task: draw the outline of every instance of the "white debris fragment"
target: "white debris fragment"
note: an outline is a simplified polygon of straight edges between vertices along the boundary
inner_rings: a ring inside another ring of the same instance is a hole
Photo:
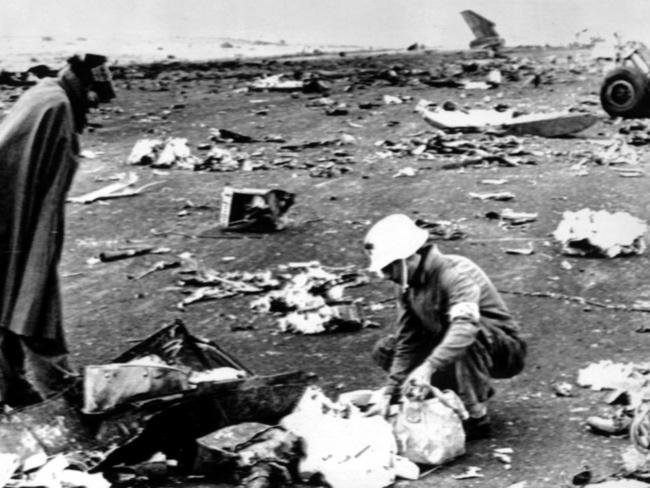
[[[457,475],[453,476],[454,479],[459,480],[469,479],[476,478],[482,478],[485,476],[480,473],[481,468],[476,466],[469,466],[464,473]]]
[[[278,326],[282,332],[289,332],[303,334],[318,334],[326,331],[325,323],[330,320],[332,316],[330,307],[324,306],[315,311],[309,312],[290,312],[285,316],[278,319]]]
[[[80,152],[80,156],[83,158],[88,159],[95,159],[97,158],[99,153],[95,151],[93,151],[89,149],[85,149]]]
[[[386,94],[386,95],[383,96],[383,100],[384,104],[389,105],[397,104],[401,104],[403,103],[402,99],[396,96]]]
[[[509,486],[506,488],[524,488],[527,486],[527,482],[525,481],[520,481]]]
[[[625,391],[639,389],[647,380],[639,371],[640,366],[630,363],[615,363],[610,360],[602,360],[597,363],[592,363],[578,372],[577,384],[582,387],[589,387],[593,390],[598,391],[606,389],[623,390]]]
[[[345,133],[344,133],[339,136],[339,140],[340,144],[344,145],[355,144],[356,142],[356,138],[352,135]]]
[[[613,141],[602,151],[595,154],[595,161],[600,164],[607,165],[617,165],[628,164],[635,165],[639,164],[640,159],[639,154],[636,149],[629,145],[623,138],[619,137]]]
[[[21,486],[26,487],[33,487],[62,488],[62,472],[70,465],[63,455],[59,454],[52,458],[26,481],[21,483]]]
[[[493,86],[497,86],[501,84],[503,81],[503,77],[501,71],[497,69],[493,69],[488,72],[488,73],[486,77],[486,81]]]
[[[475,199],[485,200],[508,201],[514,199],[515,195],[511,192],[505,191],[498,192],[493,192],[483,193],[469,192],[470,198]]]
[[[167,139],[162,150],[155,161],[151,165],[152,167],[161,168],[170,168],[175,166],[185,169],[193,169],[198,160],[196,157],[192,156],[191,151],[187,143],[187,139],[176,137]]]
[[[267,90],[290,91],[303,89],[303,81],[292,79],[286,79],[284,74],[276,74],[255,80],[248,86],[252,90]]]
[[[394,455],[394,464],[395,474],[397,478],[400,478],[415,481],[419,479],[420,473],[420,469],[418,465],[405,457],[398,455]]]
[[[189,383],[194,384],[208,382],[212,382],[229,381],[246,377],[246,372],[230,367],[221,367],[205,371],[193,371],[189,377]]]
[[[501,462],[505,464],[510,465],[512,464],[512,459],[510,455],[497,452],[493,452],[493,457]]]
[[[395,177],[413,177],[416,175],[417,171],[415,168],[411,167],[404,167],[392,176]]]
[[[111,483],[100,473],[90,473],[84,472],[74,469],[67,469],[62,472],[60,478],[63,486],[67,486],[89,488],[111,488]]]
[[[9,481],[13,475],[18,469],[21,463],[20,458],[17,454],[7,453],[0,453],[0,487],[4,487]]]
[[[562,253],[570,255],[598,255],[611,258],[619,255],[640,254],[644,252],[646,246],[644,238],[648,225],[643,221],[625,212],[610,213],[604,210],[594,211],[586,208],[575,212],[568,211],[564,212],[562,220],[553,234],[555,239],[562,243]]]
[[[149,165],[155,162],[158,154],[163,146],[163,141],[159,139],[140,139],[135,144],[131,151],[130,155],[127,159],[127,163],[131,165]]]

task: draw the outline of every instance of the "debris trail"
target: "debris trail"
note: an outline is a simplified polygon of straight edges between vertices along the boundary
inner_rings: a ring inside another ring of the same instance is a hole
[[[500,293],[531,297],[550,298],[554,299],[574,302],[582,305],[586,305],[613,310],[632,312],[639,312],[650,313],[650,306],[638,306],[622,304],[609,304],[579,296],[569,295],[553,292],[534,292],[508,290],[499,289]]]

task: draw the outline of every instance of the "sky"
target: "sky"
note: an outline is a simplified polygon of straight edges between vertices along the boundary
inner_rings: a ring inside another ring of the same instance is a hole
[[[431,47],[465,48],[473,37],[459,14],[461,10],[472,9],[495,22],[499,33],[508,45],[523,44],[564,44],[573,40],[576,32],[588,27],[590,32],[610,39],[615,31],[623,33],[625,39],[649,41],[650,1],[644,0],[218,0],[0,0],[0,36],[50,36],[69,39],[78,37],[97,38],[142,38],[191,37],[236,38],[309,44],[333,44],[396,48],[419,42]]]

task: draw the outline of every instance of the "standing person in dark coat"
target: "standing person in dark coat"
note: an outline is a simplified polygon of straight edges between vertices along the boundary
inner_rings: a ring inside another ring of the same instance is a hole
[[[376,362],[389,373],[386,384],[369,413],[387,413],[389,403],[401,392],[423,394],[429,385],[455,391],[463,401],[470,415],[466,426],[469,439],[489,434],[489,423],[487,415],[487,401],[493,394],[492,378],[510,378],[523,370],[526,345],[519,335],[519,328],[500,295],[489,278],[479,266],[464,256],[443,254],[433,245],[427,242],[428,232],[419,228],[407,215],[395,214],[380,220],[368,232],[364,244],[370,258],[370,270],[378,273],[401,286],[400,311],[396,334],[388,336],[379,341],[372,353]]]
[[[64,207],[67,193],[76,170],[79,151],[78,135],[84,130],[88,109],[115,97],[105,56],[89,55],[72,57],[56,78],[44,79],[23,94],[0,125],[0,404],[18,407],[39,401],[63,388],[70,373],[67,363],[57,268],[61,254],[64,234]],[[26,370],[30,373],[33,384],[26,378]]]

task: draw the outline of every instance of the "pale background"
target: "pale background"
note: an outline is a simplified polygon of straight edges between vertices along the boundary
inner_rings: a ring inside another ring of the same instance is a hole
[[[473,36],[458,12],[470,8],[496,22],[497,30],[509,46],[525,44],[566,44],[576,40],[576,33],[587,28],[580,41],[597,34],[611,42],[614,32],[620,32],[626,40],[650,41],[650,1],[642,0],[305,0],[0,0],[0,68],[15,62],[18,54],[38,53],[43,59],[57,51],[101,51],[124,60],[130,57],[161,58],[171,54],[179,58],[202,58],[275,54],[306,51],[317,47],[351,45],[367,48],[403,48],[415,42],[434,48],[465,49]],[[265,46],[241,43],[237,40],[276,42],[285,41],[287,46]],[[221,49],[223,38],[235,39],[234,48]],[[46,43],[41,37],[50,36]]]

